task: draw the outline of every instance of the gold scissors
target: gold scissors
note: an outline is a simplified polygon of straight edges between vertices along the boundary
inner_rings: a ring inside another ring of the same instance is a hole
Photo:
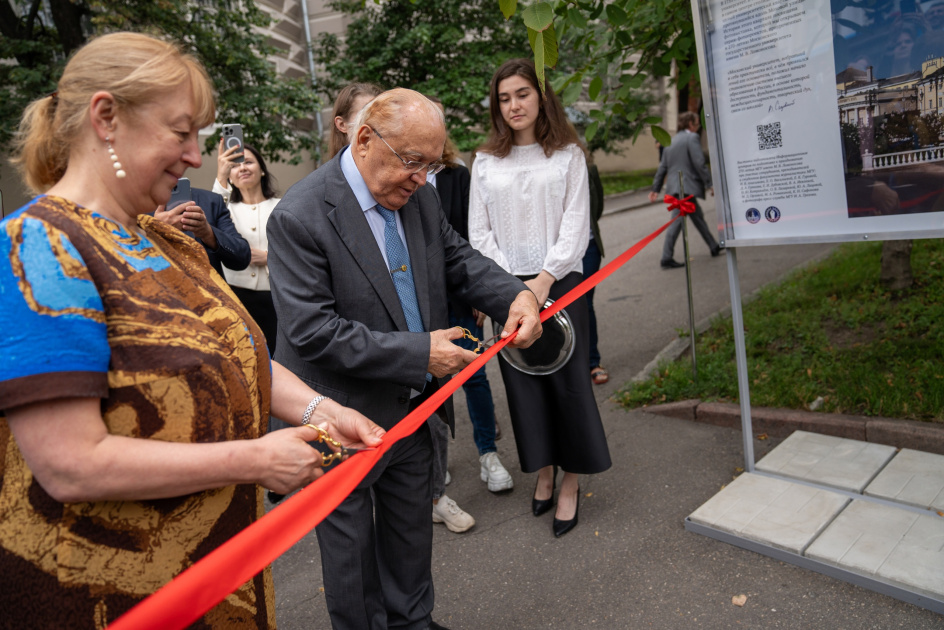
[[[338,451],[327,454],[322,453],[322,461],[321,466],[326,467],[349,456],[359,452],[377,450],[374,448],[367,448],[347,447],[331,437],[325,429],[314,425],[309,425],[318,431],[319,435],[316,441],[324,443],[339,449]]]
[[[477,343],[477,347],[471,351],[477,354],[489,348],[500,338],[500,334],[494,336],[485,340],[480,340],[471,333],[468,329],[459,327],[463,333],[463,337]]]

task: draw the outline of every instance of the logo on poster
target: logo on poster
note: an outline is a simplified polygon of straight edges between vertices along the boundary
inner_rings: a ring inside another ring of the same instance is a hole
[[[758,223],[761,217],[760,212],[757,208],[749,208],[746,212],[746,218],[749,223],[754,224]]]
[[[780,220],[781,214],[778,208],[774,206],[769,206],[765,211],[765,216],[768,221],[772,223],[775,223]]]

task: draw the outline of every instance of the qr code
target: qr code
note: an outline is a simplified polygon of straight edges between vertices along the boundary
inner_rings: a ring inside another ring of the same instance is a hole
[[[779,121],[774,123],[757,126],[758,144],[758,149],[763,150],[782,147],[781,125]]]

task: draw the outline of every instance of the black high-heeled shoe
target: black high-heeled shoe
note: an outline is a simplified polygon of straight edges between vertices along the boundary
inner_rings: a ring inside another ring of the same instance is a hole
[[[579,504],[580,490],[578,485],[576,497],[577,502],[576,504],[574,517],[568,521],[560,520],[555,517],[553,521],[552,529],[555,537],[558,538],[572,530],[578,524]]]
[[[554,492],[556,488],[556,479],[558,470],[556,464],[553,468],[552,495],[549,499],[539,500],[532,496],[532,512],[535,517],[541,516],[548,511],[554,506]],[[536,482],[535,492],[536,492],[538,482]]]

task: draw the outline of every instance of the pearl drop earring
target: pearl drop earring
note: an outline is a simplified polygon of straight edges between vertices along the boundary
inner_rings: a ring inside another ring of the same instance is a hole
[[[113,148],[110,141],[110,139],[107,135],[105,139],[108,147],[108,151],[116,176],[120,179],[126,178],[126,173],[123,169]]]

